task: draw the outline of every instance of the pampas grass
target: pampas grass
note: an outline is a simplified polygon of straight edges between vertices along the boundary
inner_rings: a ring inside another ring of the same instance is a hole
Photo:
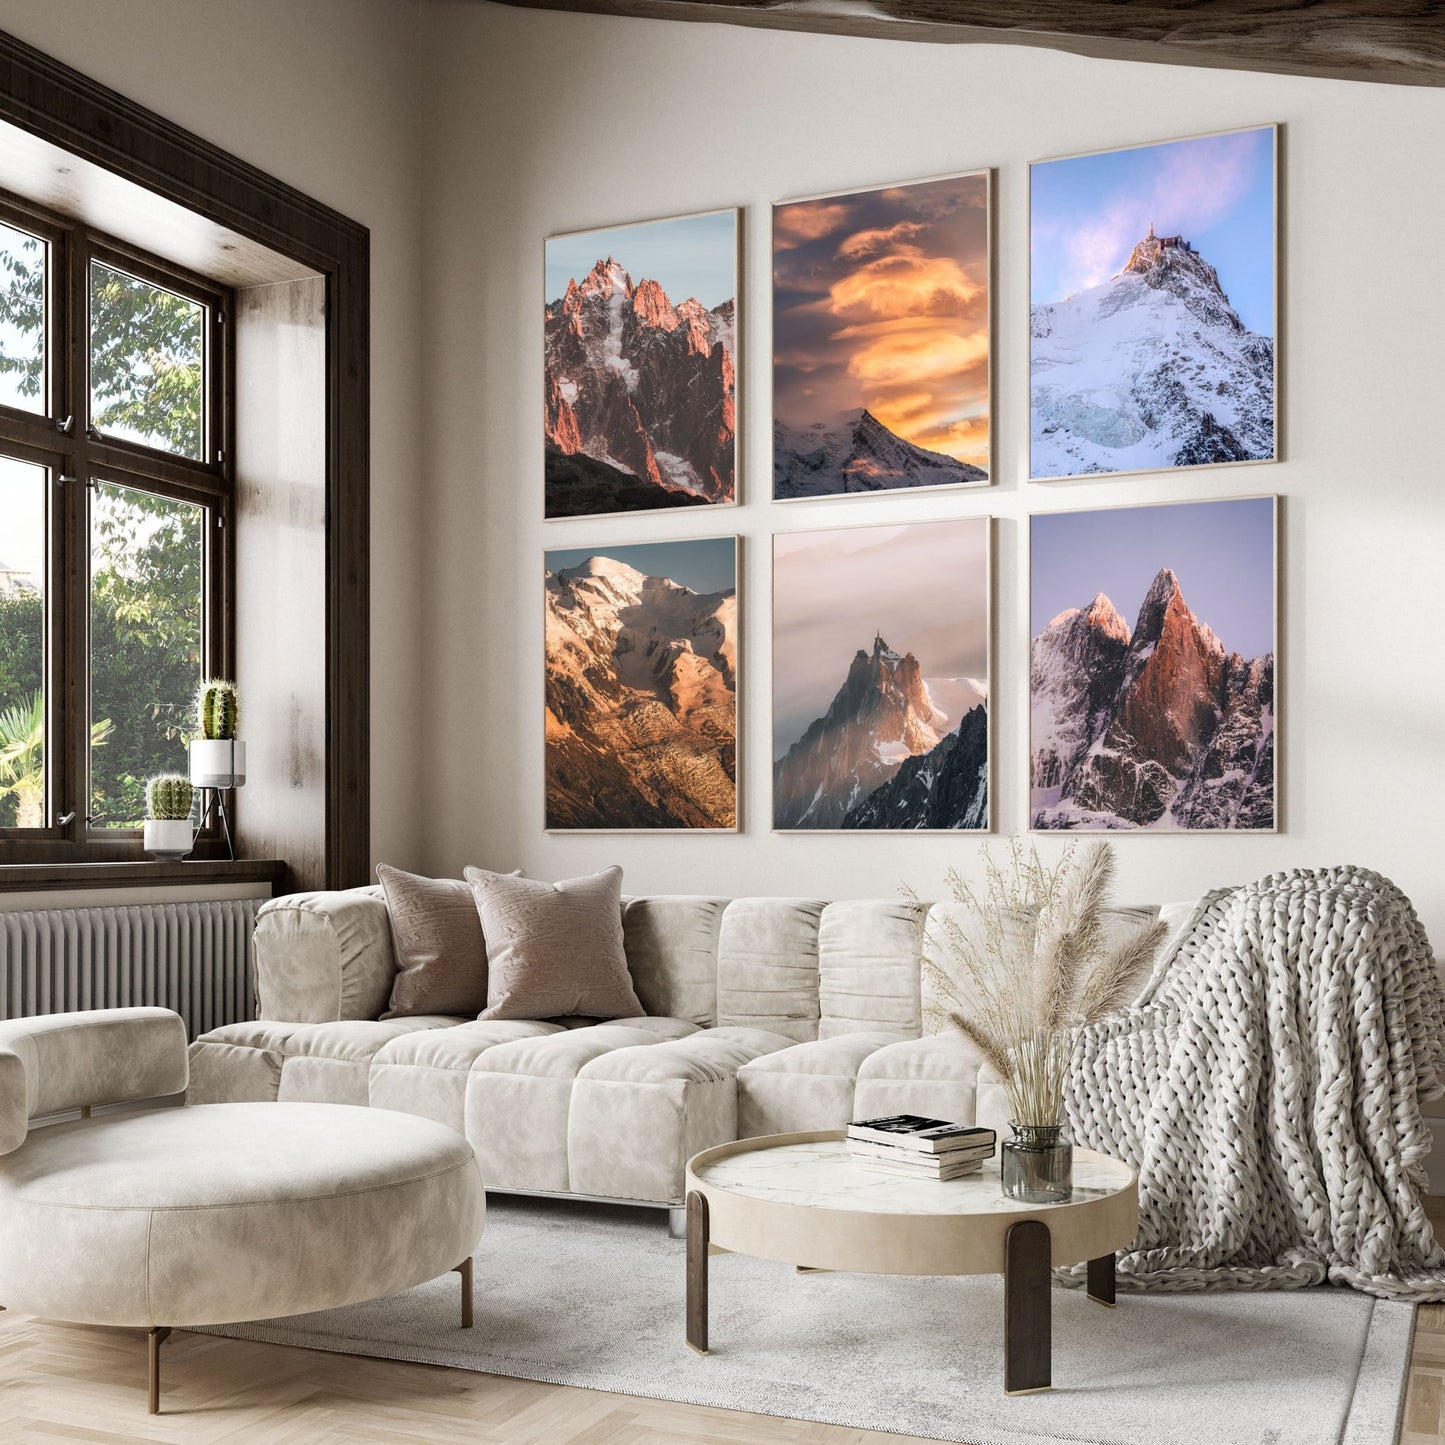
[[[1158,921],[1111,948],[1106,941],[1104,912],[1115,874],[1112,850],[1104,839],[1080,847],[1070,842],[1055,869],[1046,866],[1036,850],[1011,837],[1005,867],[985,848],[983,887],[977,890],[952,868],[946,876],[952,898],[970,917],[971,928],[942,910],[918,909],[920,963],[937,1001],[930,1009],[934,1022],[958,1029],[1002,1078],[1015,1124],[1052,1125],[1062,1122],[1064,1085],[1076,1027],[1094,1022],[1123,1006],[1143,970],[1155,958],[1168,930]],[[905,887],[904,895],[919,903],[917,894]]]

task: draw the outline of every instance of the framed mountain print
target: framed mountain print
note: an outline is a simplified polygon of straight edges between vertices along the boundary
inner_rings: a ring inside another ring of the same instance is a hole
[[[773,561],[773,826],[779,831],[984,831],[990,829],[990,684],[992,519],[977,518],[776,534]]]
[[[545,515],[548,519],[734,503],[736,499],[736,302],[738,263],[738,211],[722,211],[557,236],[545,243],[544,397]]]
[[[1276,240],[1277,128],[1273,125],[1036,163],[1030,167],[1030,477],[1036,480],[1269,461],[1277,458],[1276,397],[1277,273]]]
[[[1035,830],[1273,831],[1277,825],[1278,693],[1276,679],[1276,497],[1262,497],[1033,515],[1030,522],[1030,819]]]
[[[774,368],[774,498],[779,500],[864,494],[890,490],[987,485],[992,467],[990,306],[991,172],[986,171],[782,203],[773,208]]]
[[[728,537],[595,548],[552,549],[545,554],[545,816],[547,830],[734,830],[737,825],[737,538]]]

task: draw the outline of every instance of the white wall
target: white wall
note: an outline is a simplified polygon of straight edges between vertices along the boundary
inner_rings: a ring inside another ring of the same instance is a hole
[[[376,857],[408,857],[416,851],[422,820],[415,803],[414,743],[423,707],[420,652],[414,644],[420,620],[419,395],[421,228],[417,166],[417,0],[0,0],[0,27],[366,225],[371,231],[372,319],[372,837]]]
[[[1439,459],[1445,297],[1437,276],[1445,210],[1445,92],[1097,61],[1020,48],[922,45],[514,10],[463,0],[434,0],[422,12],[429,80],[423,126],[427,165],[424,414],[427,453],[424,845],[410,862],[441,872],[474,861],[556,878],[621,861],[629,889],[890,896],[903,878],[933,893],[947,864],[977,860],[974,839],[773,835],[769,830],[769,535],[774,529],[991,512],[998,517],[995,817],[1003,831],[1026,825],[1026,516],[1030,510],[1273,492],[1282,493],[1283,831],[1277,836],[1119,837],[1123,896],[1170,899],[1286,866],[1361,862],[1394,877],[1417,901],[1438,943],[1445,942],[1445,873],[1436,829],[1445,818],[1445,655],[1440,640],[1445,513]],[[1026,167],[1029,159],[1272,121],[1283,122],[1283,464],[1050,487],[1026,484]],[[981,167],[998,167],[997,487],[974,493],[769,506],[769,202],[779,198]],[[740,400],[744,507],[724,512],[541,523],[541,239],[552,232],[736,204],[747,207]],[[542,826],[541,555],[544,545],[586,545],[737,530],[745,537],[741,836],[545,836]]]

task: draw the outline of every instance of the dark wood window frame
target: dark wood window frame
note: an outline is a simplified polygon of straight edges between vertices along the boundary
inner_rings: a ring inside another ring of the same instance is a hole
[[[0,830],[0,865],[133,861],[141,857],[139,831],[89,827],[89,561],[92,488],[103,483],[122,486],[205,508],[202,671],[210,675],[233,672],[233,453],[233,295],[215,283],[18,197],[0,192],[0,222],[36,235],[47,243],[46,366],[40,412],[0,405],[0,454],[46,466],[48,474],[50,533],[46,618],[46,700],[47,817],[42,828]],[[205,307],[203,456],[192,459],[105,434],[89,424],[89,288],[93,262],[182,296]],[[220,853],[214,824],[199,838],[195,856]]]
[[[0,118],[321,273],[326,284],[326,633],[325,887],[342,888],[367,882],[370,865],[369,775],[369,233],[365,227],[4,32],[0,32]],[[27,888],[23,868],[2,868],[0,887]],[[73,868],[77,887],[97,881],[81,863]]]

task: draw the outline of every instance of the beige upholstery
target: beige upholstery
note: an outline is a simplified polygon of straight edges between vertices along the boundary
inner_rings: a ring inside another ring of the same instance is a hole
[[[640,1002],[648,1014],[687,1020],[704,1027],[717,1022],[717,962],[720,926],[727,899],[684,896],[663,896],[623,899],[624,938],[629,967]]]
[[[725,1026],[646,1047],[628,1047],[599,1053],[579,1070],[571,1091],[566,1133],[566,1185],[571,1191],[601,1197],[681,1203],[686,1160],[699,1150],[737,1138],[737,1072],[745,1063],[789,1046],[787,1037],[757,1029]],[[476,1140],[478,1121],[468,1112],[469,1136]]]
[[[134,1008],[59,1014],[0,1022],[0,1154],[10,1153],[25,1144],[29,1119],[79,1106],[142,1100],[182,1093],[187,1087],[186,1032],[181,1018],[172,1011],[156,1008]]]
[[[36,1314],[84,1323],[136,1326],[222,1323],[336,1307],[400,1291],[449,1271],[473,1252],[482,1232],[485,1203],[471,1149],[458,1134],[428,1121],[381,1110],[337,1109],[319,1105],[230,1104],[102,1119],[38,1129],[21,1149],[0,1161],[0,1301]]]
[[[825,904],[808,900],[754,898],[733,900],[725,910],[720,928],[717,988],[717,1023],[759,1028],[801,1041],[817,1037],[819,1016],[818,933]]]
[[[259,910],[252,948],[261,1017],[294,1022],[377,1019],[388,1006],[397,968],[383,889],[378,886],[362,889],[294,894],[267,902]]]
[[[906,902],[843,901],[827,904],[820,916],[818,932],[819,1017],[818,1038],[827,1039],[861,1031],[886,1031],[898,1037],[916,1037],[920,1030],[920,981],[918,960],[922,908]]]
[[[804,1043],[756,1058],[737,1070],[737,1138],[834,1128],[854,1117],[855,1084],[860,1068],[871,1055],[897,1041],[895,1035],[882,1032],[846,1034]]]
[[[908,1112],[965,1123],[975,1122],[975,1098],[981,1057],[961,1035],[953,1032],[893,1043],[870,1054],[859,1066],[853,1106],[855,1118],[873,1118]]]

